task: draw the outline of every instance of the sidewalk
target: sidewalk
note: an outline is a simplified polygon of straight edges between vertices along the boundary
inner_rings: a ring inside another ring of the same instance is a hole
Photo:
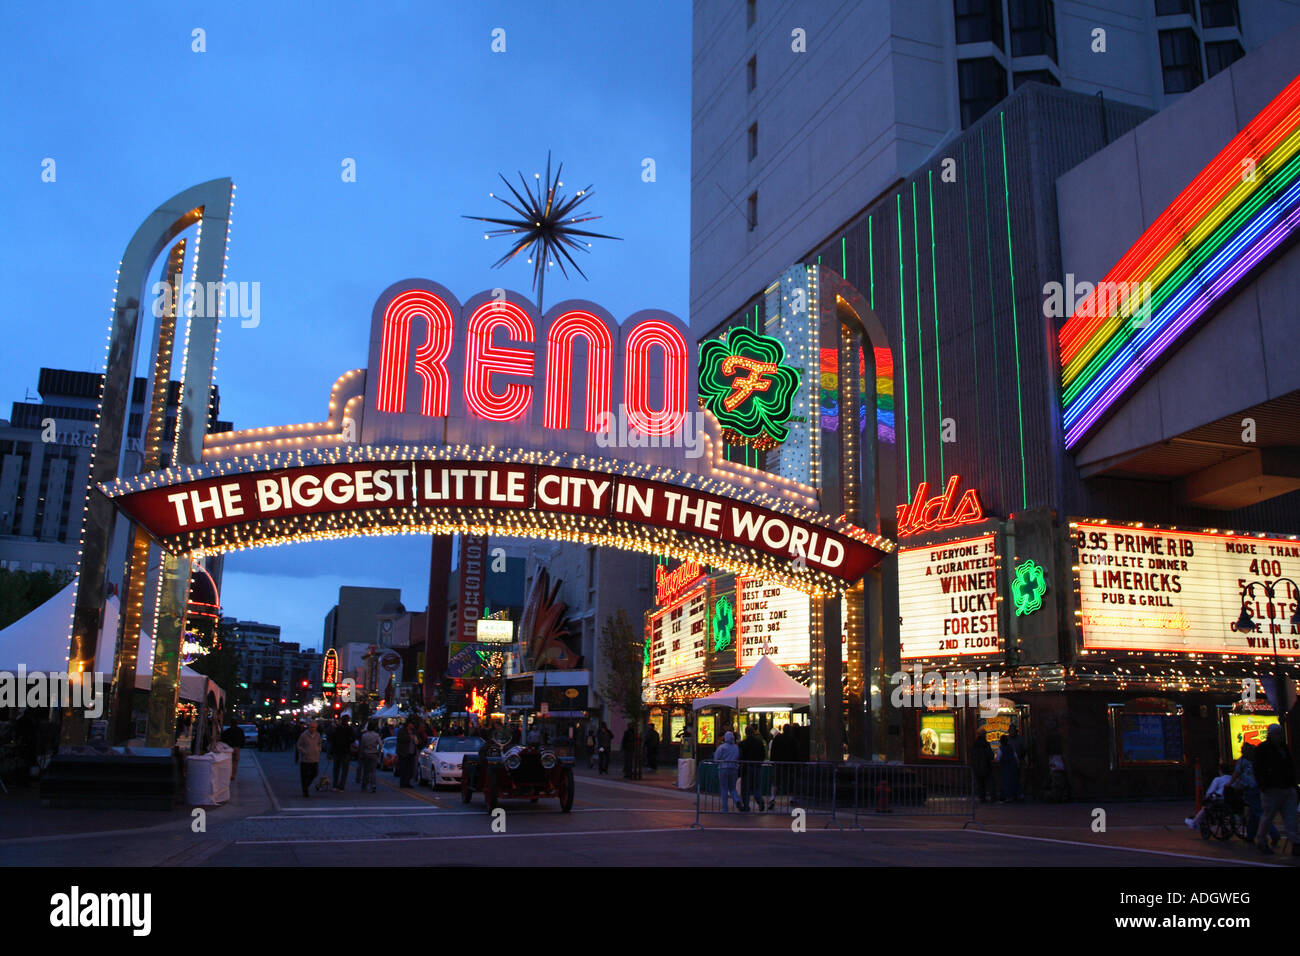
[[[9,794],[0,793],[0,843],[13,840],[71,837],[125,831],[175,830],[179,826],[189,827],[192,808],[182,801],[168,811],[86,807],[68,808],[43,806],[39,796],[39,787],[34,783],[27,787],[9,787]],[[271,806],[256,759],[256,749],[245,748],[242,753],[237,777],[231,788],[231,798],[227,803],[214,807],[206,807],[209,823],[237,818],[266,811]]]

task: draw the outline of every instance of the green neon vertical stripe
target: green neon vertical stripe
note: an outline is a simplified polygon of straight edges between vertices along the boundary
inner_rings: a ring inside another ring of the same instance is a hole
[[[842,236],[841,241],[841,254],[842,264],[841,277],[848,281],[847,270],[846,247],[846,236]]]
[[[901,205],[901,192],[896,197],[896,207],[898,230],[899,276],[899,300],[900,314],[903,409],[903,429],[905,448],[905,469],[907,494],[910,499],[912,485],[910,470],[910,419],[908,411],[907,356],[905,301],[905,285],[902,234]],[[896,430],[899,423],[896,416]]]
[[[983,436],[980,406],[978,343],[976,328],[973,276],[973,259],[970,234],[969,184],[966,160],[966,143],[962,142],[962,179],[964,195],[964,220],[967,250],[969,304],[972,335],[972,361],[975,407],[977,417],[976,426],[976,436]]]
[[[938,410],[941,432],[938,445],[939,461],[938,480],[943,481],[945,477],[942,429],[944,425],[938,313],[936,251],[934,217],[934,204],[932,178],[933,174],[932,169],[928,174],[930,233],[930,243],[935,340],[936,378],[936,389],[938,397]]]
[[[912,205],[916,320],[918,324],[917,337],[918,359],[918,387],[921,403],[921,442],[923,481],[928,481],[928,432],[926,420],[925,403],[924,369],[919,280],[920,275],[919,256],[919,236],[917,224],[917,212],[916,181],[912,182]]]
[[[874,282],[874,258],[872,217],[869,214],[868,221],[869,259],[870,307],[875,310]]]
[[[1019,418],[1019,430],[1022,482],[1022,507],[1027,509],[1027,474],[1025,454],[1020,352],[1018,341],[1018,321],[1015,294],[1015,281],[1010,216],[1009,180],[1007,168],[1004,113],[1000,112],[999,117],[1001,138],[1008,255],[1016,367],[1017,399]]]
[[[992,331],[992,346],[993,368],[996,370],[1000,355],[997,332],[996,303],[992,265],[992,243],[990,229],[991,214],[988,195],[987,160],[985,146],[984,129],[980,133],[984,212],[985,243],[990,309],[990,327]],[[996,436],[997,456],[995,474],[1000,477],[1002,473],[1002,429],[996,426],[993,430]],[[1001,375],[994,374],[993,379],[995,393],[994,420],[1001,414],[1000,393]]]

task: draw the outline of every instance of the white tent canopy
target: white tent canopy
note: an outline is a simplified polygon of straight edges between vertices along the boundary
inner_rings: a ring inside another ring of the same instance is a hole
[[[66,670],[69,647],[69,633],[76,588],[71,584],[28,614],[0,632],[0,669],[15,671],[20,664],[28,671],[54,672]],[[114,597],[107,602],[104,623],[96,656],[98,666],[110,659],[118,625],[118,600]],[[152,676],[152,635],[141,631],[135,682],[136,689],[149,690]],[[202,698],[205,677],[184,666],[181,670],[181,698],[197,702]],[[217,694],[219,700],[222,693],[218,687]]]
[[[797,707],[808,706],[810,702],[809,689],[790,677],[768,657],[764,656],[743,676],[731,685],[703,698],[696,699],[693,703],[694,710],[721,706],[737,709],[785,706]]]

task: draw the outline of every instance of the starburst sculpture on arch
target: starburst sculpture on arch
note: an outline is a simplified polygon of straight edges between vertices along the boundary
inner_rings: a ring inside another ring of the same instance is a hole
[[[543,311],[543,296],[546,271],[556,265],[568,279],[566,261],[583,279],[587,278],[570,251],[588,251],[594,238],[621,240],[617,237],[581,229],[580,225],[602,217],[591,214],[579,215],[579,208],[591,195],[591,185],[570,197],[560,196],[562,164],[551,175],[551,159],[549,151],[545,178],[536,175],[536,191],[519,175],[522,191],[516,189],[502,174],[498,175],[514,197],[514,201],[494,193],[489,194],[518,215],[517,219],[474,216],[462,217],[500,226],[485,233],[485,238],[513,238],[512,247],[492,266],[499,269],[522,253],[527,253],[529,264],[533,265],[533,288],[537,290],[539,313]]]

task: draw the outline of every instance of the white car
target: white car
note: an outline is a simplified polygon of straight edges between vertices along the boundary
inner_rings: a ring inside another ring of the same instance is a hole
[[[461,780],[462,761],[467,754],[477,754],[485,741],[477,737],[453,736],[442,736],[419,753],[417,760],[417,783],[427,783],[435,788],[439,786],[460,786]]]
[[[258,745],[260,733],[257,725],[253,724],[243,724],[239,726],[244,734],[245,740],[244,747],[255,747]]]

